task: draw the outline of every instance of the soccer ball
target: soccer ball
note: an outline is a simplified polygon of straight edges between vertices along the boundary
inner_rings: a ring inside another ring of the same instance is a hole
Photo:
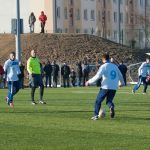
[[[150,76],[147,76],[146,81],[149,86],[150,84]]]
[[[100,118],[104,118],[106,115],[106,113],[104,109],[100,109],[98,117]]]

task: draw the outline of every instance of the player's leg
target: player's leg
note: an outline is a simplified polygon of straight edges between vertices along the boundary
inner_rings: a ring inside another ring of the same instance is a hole
[[[35,105],[36,103],[34,98],[35,92],[37,85],[37,77],[35,76],[30,78],[32,79],[30,80],[31,84],[31,95],[32,105]]]
[[[47,89],[48,81],[48,75],[46,73],[45,79],[46,78],[45,82],[45,86]]]
[[[97,96],[95,104],[95,109],[94,113],[96,117],[98,117],[99,111],[101,107],[101,104],[105,98],[107,94],[107,91],[109,90],[101,89],[100,90]]]
[[[14,82],[12,81],[8,81],[8,91],[7,102],[9,106],[13,107],[13,95],[14,85],[13,87]]]
[[[114,106],[113,100],[115,96],[116,92],[116,90],[108,90],[107,96],[106,103],[108,106],[110,110],[110,114],[111,118],[114,118],[115,115]]]
[[[146,77],[142,77],[143,87],[144,85],[143,94],[145,94],[148,86],[148,83],[146,81]]]
[[[39,103],[44,104],[46,104],[46,101],[45,103],[43,99],[44,91],[44,87],[43,83],[42,76],[38,76],[38,85],[40,88],[40,98]]]
[[[133,91],[132,89],[133,93],[137,92],[135,91],[138,90],[140,86],[142,81],[142,77],[139,77],[138,83],[134,86]]]
[[[20,89],[20,85],[19,81],[14,81],[13,87],[14,85],[13,92],[13,96],[18,93],[19,89]]]

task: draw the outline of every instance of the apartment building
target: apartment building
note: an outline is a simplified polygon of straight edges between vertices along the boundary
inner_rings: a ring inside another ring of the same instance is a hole
[[[20,0],[20,5],[21,17],[24,21],[24,32],[29,32],[28,19],[31,12],[34,12],[37,19],[35,26],[35,32],[40,32],[40,24],[38,20],[38,15],[39,17],[41,11],[44,11],[46,14],[48,19],[46,25],[46,32],[51,33],[80,33],[91,34],[103,37],[116,42],[134,47],[144,48],[145,47],[150,47],[149,40],[149,33],[150,29],[149,25],[150,7],[150,0],[37,0]],[[0,32],[10,32],[11,25],[10,20],[15,17],[15,0],[5,0],[5,7],[0,10],[0,16],[3,21],[0,28]],[[4,11],[8,9],[10,11]]]
[[[150,0],[56,0],[56,28],[55,32],[70,33],[82,33],[91,34],[103,37],[118,43],[131,46],[133,47],[137,47],[141,48],[150,47],[149,40],[149,28]]]

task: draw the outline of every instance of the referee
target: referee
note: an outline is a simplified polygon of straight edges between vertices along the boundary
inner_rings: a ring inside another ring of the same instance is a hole
[[[27,70],[29,74],[30,83],[31,87],[31,93],[32,105],[38,104],[35,101],[34,97],[35,91],[37,87],[40,87],[40,98],[39,103],[42,104],[46,104],[43,99],[44,89],[44,88],[41,72],[41,67],[39,59],[36,56],[36,52],[35,50],[31,50],[31,57],[28,59],[27,64]]]

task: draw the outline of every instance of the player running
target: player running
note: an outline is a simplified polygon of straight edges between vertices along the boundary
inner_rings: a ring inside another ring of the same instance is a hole
[[[134,87],[132,91],[134,93],[138,90],[142,82],[143,82],[144,89],[143,90],[143,94],[146,94],[147,88],[148,86],[147,77],[150,76],[150,59],[148,58],[146,58],[146,61],[142,63],[138,70],[139,81],[138,82]]]
[[[96,82],[98,79],[102,78],[101,87],[96,99],[95,106],[94,116],[90,119],[95,120],[99,119],[98,118],[99,111],[101,107],[101,104],[106,97],[106,103],[108,106],[110,110],[110,114],[111,118],[114,118],[115,115],[114,106],[113,100],[116,93],[117,88],[118,90],[118,84],[120,79],[121,85],[119,86],[123,86],[124,85],[124,81],[122,75],[120,71],[116,65],[110,62],[109,58],[109,54],[104,54],[102,57],[102,62],[104,63],[99,69],[96,75],[92,78],[86,82],[86,86],[91,85],[91,84]]]
[[[15,59],[15,52],[11,52],[9,57],[10,57],[4,64],[4,68],[5,76],[7,77],[8,87],[8,96],[6,98],[7,102],[10,107],[14,107],[13,98],[15,94],[19,91],[20,86],[19,81],[19,77],[18,77],[21,72],[20,71],[19,64],[18,60]]]

